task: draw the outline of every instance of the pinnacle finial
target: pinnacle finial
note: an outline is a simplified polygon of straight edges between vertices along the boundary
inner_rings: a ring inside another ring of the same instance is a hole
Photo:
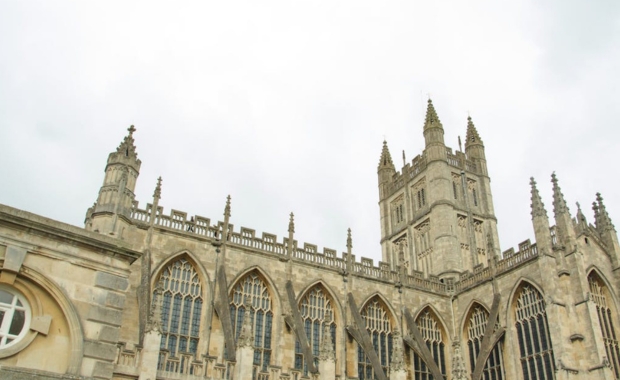
[[[157,183],[153,196],[154,199],[160,199],[161,197],[162,182],[162,178],[163,177],[159,176],[157,182]]]
[[[133,132],[137,129],[132,125],[127,129],[129,133],[123,140],[117,149],[117,153],[124,155],[127,157],[132,157],[137,160],[136,148],[134,144]]]
[[[468,119],[467,126],[466,137],[466,141],[465,145],[466,149],[473,144],[480,144],[482,145],[483,143],[473,122],[471,116],[468,116],[467,121]]]
[[[224,216],[229,218],[231,215],[231,196],[229,195],[228,194],[227,199],[224,214]]]
[[[439,119],[436,111],[434,107],[431,99],[429,98],[428,100],[426,116],[425,121],[424,129],[427,129],[433,127],[438,127],[443,129],[443,127]]]
[[[290,214],[290,216],[288,230],[289,233],[294,233],[295,231],[294,219],[294,215],[292,211]]]
[[[387,143],[388,142],[384,140],[379,164],[377,169],[388,168],[394,170],[394,166],[391,155],[388,148]]]
[[[597,228],[601,228],[603,230],[611,230],[615,231],[615,227],[612,222],[609,216],[605,206],[601,194],[597,192],[596,197],[598,204],[597,210],[595,210],[595,215]]]
[[[348,228],[347,233],[347,241],[346,245],[348,250],[350,251],[352,248],[352,241],[351,228]]]
[[[537,184],[533,176],[530,178],[531,192],[531,214],[533,218],[535,217],[542,216],[547,217],[547,214],[540,196],[539,192],[537,188]]]
[[[556,174],[553,171],[552,178],[551,182],[553,183],[553,197],[554,213],[556,216],[563,213],[569,213],[568,205],[567,206],[560,188]]]
[[[581,209],[580,204],[579,202],[576,202],[577,210],[577,217],[578,223],[582,223],[585,226],[587,226],[587,222],[586,218]]]

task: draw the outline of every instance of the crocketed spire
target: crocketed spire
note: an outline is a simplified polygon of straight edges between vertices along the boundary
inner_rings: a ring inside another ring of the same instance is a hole
[[[384,139],[380,160],[378,167],[378,169],[387,168],[394,170],[395,169],[387,144],[387,143]]]
[[[161,192],[162,186],[161,188],[162,182],[162,177],[160,176],[157,181],[157,183],[153,196],[154,199],[161,199]]]
[[[137,130],[132,124],[128,129],[129,133],[124,139],[121,143],[117,149],[117,153],[125,155],[127,157],[132,157],[137,160],[137,155],[134,138],[133,137],[133,133]]]
[[[439,119],[436,111],[434,107],[431,99],[429,97],[428,102],[427,109],[424,128],[425,130],[429,128],[436,127],[443,129],[443,127]]]
[[[596,193],[598,205],[598,213],[595,209],[595,217],[597,217],[596,223],[597,229],[598,227],[602,231],[612,230],[615,231],[615,227],[612,222],[609,216],[605,206],[603,202],[603,199],[600,193]]]
[[[531,192],[531,212],[532,218],[542,216],[546,218],[548,217],[536,185],[537,184],[534,178],[532,177],[530,178]]]
[[[552,174],[553,192],[553,196],[554,214],[557,216],[564,213],[569,213],[569,210],[564,199],[564,197],[558,184],[558,181],[554,171]]]
[[[469,115],[467,119],[468,120],[467,127],[466,137],[466,141],[465,145],[467,150],[467,147],[473,144],[478,144],[483,145],[483,143],[473,122],[471,117]]]

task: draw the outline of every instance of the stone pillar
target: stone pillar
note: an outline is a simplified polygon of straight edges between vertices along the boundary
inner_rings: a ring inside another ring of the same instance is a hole
[[[139,380],[155,380],[156,378],[162,329],[161,322],[162,290],[159,283],[156,289],[155,289],[143,342],[143,348],[140,363],[140,371]]]
[[[320,376],[319,377],[320,380],[335,380],[335,353],[330,329],[331,321],[326,318],[323,328],[323,332],[319,350],[319,361],[318,368]]]
[[[250,314],[252,307],[248,299],[246,298],[243,322],[237,342],[236,349],[235,379],[252,379],[253,369],[254,344],[254,340],[252,324],[252,320]]]
[[[395,329],[393,335],[393,345],[391,363],[390,362],[389,380],[407,380],[407,372],[405,362],[404,360],[403,343],[400,331],[397,329]]]

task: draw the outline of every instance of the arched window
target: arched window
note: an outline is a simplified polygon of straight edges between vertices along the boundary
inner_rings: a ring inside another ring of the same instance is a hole
[[[316,285],[304,295],[300,302],[299,307],[306,334],[314,357],[315,365],[318,365],[317,357],[319,354],[320,343],[323,338],[323,332],[325,324],[329,326],[331,333],[331,340],[335,348],[336,336],[336,326],[334,318],[334,312],[331,299],[327,295],[324,289],[321,285]],[[308,372],[308,367],[303,354],[299,340],[296,340],[295,349],[295,369],[303,369],[305,376]]]
[[[250,272],[238,281],[232,291],[230,309],[232,324],[235,335],[235,340],[237,340],[243,323],[244,315],[249,310],[246,310],[246,301],[251,305],[250,314],[255,339],[254,344],[255,348],[253,361],[258,370],[265,371],[270,362],[271,352],[272,329],[273,317],[272,300],[265,281],[255,272]]]
[[[485,330],[488,322],[489,314],[485,309],[478,305],[476,305],[470,315],[467,330],[467,338],[471,370],[473,372],[476,364],[476,360],[480,352]],[[505,379],[503,365],[503,356],[502,352],[503,338],[494,347],[486,361],[483,371],[483,380],[500,380]]]
[[[168,350],[170,357],[175,357],[179,354],[185,353],[196,354],[198,343],[202,309],[203,304],[202,287],[198,273],[192,264],[184,257],[169,264],[163,271],[159,280],[162,293],[162,333],[160,349]]]
[[[3,285],[0,289],[0,349],[6,348],[15,344],[21,340],[25,336],[29,329],[30,325],[31,313],[29,305],[25,298],[21,294],[17,293],[14,289]]]
[[[387,308],[379,298],[375,297],[365,305],[361,312],[361,315],[364,321],[375,351],[383,368],[386,375],[389,373],[389,365],[391,360],[392,344],[392,327]],[[358,346],[358,379],[365,380],[376,379],[371,363],[361,346]]]
[[[546,314],[545,303],[541,294],[530,285],[524,285],[518,296],[516,306],[516,327],[520,351],[521,364],[524,378],[526,380],[541,380],[554,379],[554,358]]]
[[[434,360],[438,366],[445,378],[446,371],[445,358],[445,351],[444,334],[438,323],[436,318],[430,310],[426,309],[419,316],[416,323],[425,342]],[[414,352],[414,378],[421,380],[429,380],[433,379],[431,372],[422,358],[418,354]]]
[[[613,322],[616,313],[612,314],[612,299],[608,292],[608,289],[596,274],[592,273],[588,278],[590,291],[593,301],[596,306],[602,335],[604,340],[607,356],[613,368],[616,379],[620,378],[620,353],[618,341]]]

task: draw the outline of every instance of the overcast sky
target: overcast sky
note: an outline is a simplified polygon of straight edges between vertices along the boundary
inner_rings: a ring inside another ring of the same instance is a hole
[[[555,170],[573,216],[579,201],[589,222],[593,223],[591,203],[600,190],[612,219],[620,226],[620,197],[618,171],[620,128],[620,1],[536,1],[264,1],[170,2],[0,1],[0,202],[81,227],[86,209],[96,200],[107,158],[134,123],[136,146],[143,165],[135,192],[142,208],[151,199],[157,176],[163,176],[162,201],[167,215],[171,208],[221,220],[227,193],[232,196],[232,224],[285,237],[290,211],[296,213],[296,239],[344,252],[347,227],[352,227],[355,254],[380,260],[377,167],[384,137],[398,170],[402,165],[402,150],[409,161],[425,147],[422,132],[427,95],[431,96],[444,127],[446,144],[456,150],[458,135],[465,135],[467,114],[471,115],[485,145],[503,251],[532,236],[529,177],[536,177],[549,217],[553,218],[550,175]]]

